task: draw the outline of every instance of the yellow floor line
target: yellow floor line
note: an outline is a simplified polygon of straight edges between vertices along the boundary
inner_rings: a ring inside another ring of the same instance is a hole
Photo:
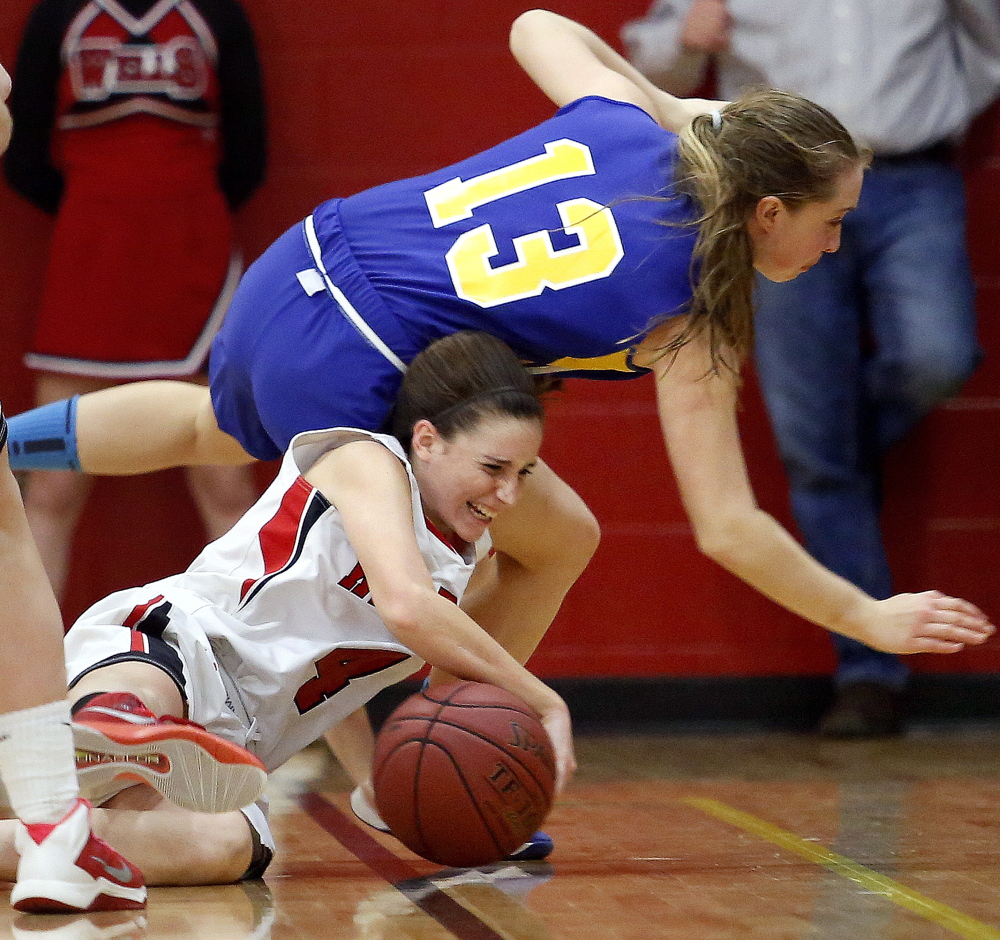
[[[866,868],[813,842],[808,841],[752,815],[712,799],[694,797],[682,799],[684,803],[801,856],[842,876],[910,911],[943,927],[968,940],[1000,940],[1000,931],[960,912],[910,889],[894,880]]]

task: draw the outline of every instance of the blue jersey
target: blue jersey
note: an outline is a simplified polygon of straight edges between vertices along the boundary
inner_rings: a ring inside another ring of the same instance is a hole
[[[679,312],[691,298],[690,262],[695,232],[682,224],[692,218],[692,204],[671,191],[677,137],[659,126],[645,111],[626,103],[590,96],[567,105],[552,118],[522,134],[459,163],[427,175],[386,184],[322,206],[313,214],[320,243],[333,231],[343,239],[363,275],[417,345],[459,329],[483,330],[500,337],[532,364],[557,363],[559,369],[628,369],[627,351],[654,318]]]
[[[645,372],[631,364],[631,350],[655,319],[682,312],[690,300],[694,205],[672,189],[677,139],[637,106],[590,96],[567,106],[546,122],[487,151],[438,172],[381,186],[321,205],[312,216],[277,239],[243,276],[213,347],[210,364],[212,398],[218,424],[252,454],[265,460],[279,456],[296,433],[335,425],[379,430],[393,402],[405,366],[434,339],[465,328],[495,334],[537,370],[599,378],[626,378]]]

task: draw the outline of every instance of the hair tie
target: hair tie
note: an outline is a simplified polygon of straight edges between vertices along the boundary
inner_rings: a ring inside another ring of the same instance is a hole
[[[714,109],[709,112],[711,119],[713,130],[719,130],[722,125],[722,116],[720,110]]]
[[[440,420],[445,416],[449,416],[475,403],[480,403],[507,393],[518,393],[530,398],[538,399],[528,389],[507,385],[483,390],[449,406],[433,416],[427,416],[432,424]]]

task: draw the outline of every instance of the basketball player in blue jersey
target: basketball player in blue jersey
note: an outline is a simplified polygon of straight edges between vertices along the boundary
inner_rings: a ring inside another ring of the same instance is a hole
[[[511,30],[512,53],[560,110],[548,122],[453,167],[323,204],[303,223],[284,235],[247,271],[213,351],[211,392],[178,383],[140,383],[49,406],[12,421],[13,458],[22,467],[73,467],[94,473],[137,473],[174,465],[237,462],[277,456],[296,432],[338,424],[380,428],[409,360],[433,338],[467,327],[495,333],[538,369],[599,378],[654,372],[661,423],[674,473],[700,549],[738,577],[805,619],[888,652],[951,652],[985,641],[994,629],[982,612],[964,600],[929,591],[876,600],[817,563],[753,498],[737,431],[738,371],[752,338],[752,290],[755,270],[774,281],[790,280],[839,247],[840,222],[856,204],[868,155],[829,112],[796,95],[758,91],[730,103],[678,99],[656,88],[590,30],[546,10],[519,15]],[[496,554],[481,566],[462,606],[521,662],[527,660],[598,544],[597,524],[575,492],[541,464],[514,511],[492,528]]]
[[[146,892],[141,873],[108,845],[90,834],[91,805],[79,797],[65,681],[61,617],[28,527],[18,487],[8,465],[5,420],[0,411],[0,639],[4,653],[0,663],[0,776],[18,821],[8,824],[15,851],[10,876],[17,881],[10,894],[14,908],[32,912],[63,912],[138,909],[145,907]],[[6,149],[11,133],[11,118],[5,102],[12,87],[7,72],[0,65],[0,154]]]

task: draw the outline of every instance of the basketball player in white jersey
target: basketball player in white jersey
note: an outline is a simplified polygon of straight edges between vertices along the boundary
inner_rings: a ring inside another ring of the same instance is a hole
[[[567,706],[458,607],[491,522],[516,502],[521,486],[537,462],[542,433],[542,407],[536,383],[505,344],[486,334],[464,331],[441,339],[420,354],[407,371],[393,417],[393,436],[345,428],[306,432],[295,437],[270,488],[230,532],[207,547],[185,573],[113,595],[86,611],[66,635],[66,648],[81,784],[97,803],[95,826],[141,862],[149,884],[215,884],[261,876],[274,845],[260,805],[208,815],[193,808],[229,809],[225,760],[191,779],[161,761],[166,740],[186,735],[190,726],[166,716],[180,714],[234,747],[247,747],[269,772],[385,688],[431,662],[440,678],[454,677],[492,683],[517,695],[540,715],[554,744],[560,785],[575,768]],[[163,738],[125,758],[118,745],[151,732]],[[11,861],[10,830],[0,825],[0,877]],[[137,785],[122,774],[139,775],[153,786]],[[224,785],[216,786],[215,771],[221,769]]]

